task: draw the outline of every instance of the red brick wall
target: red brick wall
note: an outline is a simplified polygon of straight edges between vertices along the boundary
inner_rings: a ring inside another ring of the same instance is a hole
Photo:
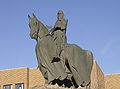
[[[109,75],[105,75],[105,86],[106,84],[105,89],[120,89],[120,74],[113,74]]]
[[[44,81],[45,82],[43,77],[40,71],[38,70],[40,69],[34,68],[30,68],[29,71],[29,88],[31,89],[33,87],[39,86],[39,87],[44,85]]]
[[[20,83],[24,83],[24,88],[27,89],[28,89],[28,80],[27,82],[28,74],[28,68],[18,68],[16,69],[12,69],[4,70],[0,70],[0,83],[1,89],[3,89],[3,85],[5,85],[12,84],[13,88],[14,89],[15,89],[15,84]]]

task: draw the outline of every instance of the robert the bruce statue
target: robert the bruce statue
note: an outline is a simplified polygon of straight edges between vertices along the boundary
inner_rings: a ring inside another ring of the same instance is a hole
[[[68,20],[65,20],[63,11],[61,9],[57,14],[57,20],[55,24],[54,28],[53,28],[51,33],[53,37],[53,41],[55,45],[56,49],[56,53],[55,56],[56,58],[60,58],[60,54],[63,49],[64,49],[65,45],[67,42],[66,35],[67,21]]]
[[[83,49],[78,46],[74,44],[68,44],[67,42],[66,31],[67,25],[67,21],[64,17],[64,13],[61,9],[57,14],[57,20],[53,28],[50,30],[40,21],[37,18],[34,14],[30,17],[29,15],[30,38],[35,39],[37,42],[35,49],[36,51],[36,55],[38,63],[38,66],[45,80],[45,84],[49,86],[49,85],[53,85],[56,84],[60,87],[71,87],[75,88],[82,87],[86,87],[86,89],[90,89],[90,77],[92,66],[93,60],[93,56],[91,52]]]

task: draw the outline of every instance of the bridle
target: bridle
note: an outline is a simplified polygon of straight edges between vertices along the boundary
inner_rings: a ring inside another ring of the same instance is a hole
[[[42,36],[39,36],[38,33],[39,35],[39,31],[41,31],[43,27],[43,25],[40,26],[39,22],[40,21],[36,19],[37,21],[37,27],[38,25],[37,29],[37,33],[38,38],[41,39],[44,37],[48,36],[49,34],[50,36],[50,32],[47,33]]]

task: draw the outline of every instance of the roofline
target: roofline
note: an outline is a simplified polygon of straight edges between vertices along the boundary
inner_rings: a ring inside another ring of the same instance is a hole
[[[33,68],[25,67],[20,67],[18,68],[14,68],[4,69],[0,70],[1,71],[5,71],[17,69],[28,69],[26,68],[30,69],[38,68],[36,67],[31,67]]]
[[[120,73],[114,73],[110,74],[103,74],[106,76],[116,75],[120,75]]]

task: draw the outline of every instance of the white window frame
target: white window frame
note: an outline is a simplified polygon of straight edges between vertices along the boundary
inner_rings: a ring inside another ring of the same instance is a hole
[[[15,83],[15,89],[17,89],[16,85],[17,86],[17,85],[21,85],[21,87],[19,87],[19,89],[24,89],[24,83],[18,83],[16,84]]]
[[[12,89],[12,84],[6,84],[8,85],[3,85],[3,89],[5,89],[6,86],[10,86],[10,89]]]

